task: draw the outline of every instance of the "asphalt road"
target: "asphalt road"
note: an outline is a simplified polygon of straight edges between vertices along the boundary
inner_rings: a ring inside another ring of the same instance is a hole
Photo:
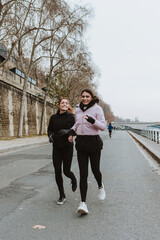
[[[103,180],[106,190],[107,196],[104,202],[99,201],[97,197],[97,187],[91,171],[88,180],[89,185],[87,199],[87,204],[89,211],[88,216],[79,216],[76,212],[80,200],[79,189],[73,194],[71,190],[70,180],[64,177],[64,183],[67,200],[64,205],[60,206],[56,205],[56,201],[58,197],[57,187],[55,183],[51,157],[51,146],[50,144],[15,152],[11,154],[0,155],[0,240],[63,240],[81,240],[85,239],[90,240],[160,240],[160,177],[155,170],[151,168],[146,159],[133,140],[127,132],[119,131],[113,133],[112,139],[109,139],[107,132],[101,134],[104,141],[104,145],[101,162],[101,168],[103,176]],[[72,169],[78,178],[79,176],[75,151],[73,160]],[[33,225],[40,225],[46,227],[43,229],[32,229]]]

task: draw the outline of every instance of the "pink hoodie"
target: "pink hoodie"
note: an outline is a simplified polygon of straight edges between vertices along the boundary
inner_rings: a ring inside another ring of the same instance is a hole
[[[85,111],[84,112],[78,107],[75,112],[75,123],[73,127],[72,128],[77,134],[78,135],[97,135],[99,134],[99,130],[104,131],[106,128],[107,127],[103,111],[101,107],[96,103],[91,107],[89,108]],[[87,115],[91,117],[95,120],[95,123],[93,124],[89,122],[85,119],[84,118],[85,115]]]

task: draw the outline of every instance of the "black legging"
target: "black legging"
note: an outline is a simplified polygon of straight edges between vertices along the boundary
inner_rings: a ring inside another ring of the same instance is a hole
[[[80,173],[80,185],[81,201],[84,202],[86,201],[87,190],[88,186],[87,180],[88,176],[88,165],[89,159],[90,157],[91,168],[95,178],[97,182],[99,187],[103,186],[102,185],[102,175],[100,171],[100,162],[101,150],[96,152],[86,152],[77,150],[77,155],[79,167]]]
[[[59,194],[60,192],[60,197],[61,197],[65,196],[63,184],[62,171],[62,162],[63,164],[63,171],[66,176],[72,180],[75,180],[75,176],[74,176],[73,172],[70,171],[72,161],[73,153],[73,147],[63,148],[57,148],[53,147],[53,164],[55,171],[55,176],[56,182],[58,186]]]

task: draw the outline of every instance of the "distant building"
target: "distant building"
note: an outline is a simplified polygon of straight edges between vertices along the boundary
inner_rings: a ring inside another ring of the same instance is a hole
[[[6,58],[8,54],[8,51],[6,47],[1,43],[0,44],[0,63],[2,63]],[[13,63],[14,61],[13,57],[11,56],[9,60],[9,61]]]
[[[7,64],[7,69],[12,72],[24,79],[24,73],[22,71],[15,67],[16,64],[13,58],[14,57],[10,57],[10,58],[5,65],[5,69]],[[4,61],[8,54],[8,51],[6,47],[2,44],[0,44],[0,63],[2,63]],[[32,79],[34,78],[28,77],[28,82],[33,83],[31,84],[36,85],[36,80]],[[21,79],[20,81],[22,82]]]
[[[19,117],[21,101],[25,75],[21,70],[17,68],[17,65],[13,57],[10,57],[8,61],[3,65],[5,66],[0,67],[0,121],[0,139],[8,137],[13,137],[17,136],[19,123]],[[43,72],[41,75],[39,80],[36,74],[35,75],[33,71],[31,76],[28,77],[28,81],[27,86],[25,100],[24,114],[23,129],[23,136],[30,136],[34,135],[39,134],[40,130],[43,105],[44,103],[45,88],[44,86],[45,80],[43,77]],[[50,116],[56,111],[54,108],[53,102],[48,96],[47,99],[46,109],[44,113],[44,133],[47,134],[47,128]],[[0,43],[0,63],[4,62],[7,57],[9,53],[4,45]],[[40,84],[37,84],[38,79]]]
[[[11,69],[10,70],[10,71],[23,78],[24,78],[24,73],[17,68],[13,68]],[[33,78],[29,77],[28,78],[28,82],[32,83],[32,84],[36,85],[36,82]]]
[[[129,119],[124,120],[128,123],[132,121]]]
[[[138,117],[135,117],[135,122],[139,122]]]

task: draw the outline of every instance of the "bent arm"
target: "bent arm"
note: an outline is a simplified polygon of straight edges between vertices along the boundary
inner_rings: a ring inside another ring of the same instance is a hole
[[[52,116],[51,116],[49,121],[48,130],[47,128],[48,137],[53,133],[52,124]]]
[[[70,131],[71,130],[73,130],[76,134],[77,126],[77,116],[75,111],[74,125],[71,127]]]
[[[95,123],[92,125],[94,126],[98,129],[102,131],[104,131],[106,128],[107,127],[103,111],[101,107],[100,107],[97,112],[96,119],[95,118]]]

